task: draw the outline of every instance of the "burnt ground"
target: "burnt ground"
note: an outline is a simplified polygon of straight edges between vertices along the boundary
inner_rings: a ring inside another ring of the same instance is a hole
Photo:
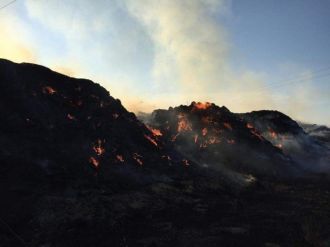
[[[1,204],[1,216],[2,222],[0,232],[1,246],[330,246],[330,199],[329,180],[323,176],[292,181],[259,181],[254,185],[245,189],[236,189],[225,186],[218,179],[194,181],[190,178],[175,182],[160,182],[137,188],[120,188],[113,189],[108,185],[101,185],[95,180],[94,186],[79,185],[59,190],[39,187],[32,191],[28,188],[13,189],[5,202]],[[11,231],[24,240],[24,245]],[[11,230],[2,223],[10,224]]]

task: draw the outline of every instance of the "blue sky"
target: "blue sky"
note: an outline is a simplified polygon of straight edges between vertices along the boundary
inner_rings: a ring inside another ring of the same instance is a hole
[[[256,1],[258,0],[244,1],[232,1],[232,18],[225,24],[231,32],[232,40],[239,53],[244,54],[244,60],[254,69],[270,72],[271,69],[281,63],[289,62],[294,63],[298,63],[302,66],[314,69],[318,69],[330,64],[329,50],[330,38],[330,1],[291,0],[289,1]]]
[[[39,63],[66,74],[78,77],[87,77],[106,87],[114,97],[119,98],[130,111],[148,111],[160,107],[164,108],[193,101],[212,101],[219,105],[225,105],[234,112],[242,112],[261,109],[274,109],[282,111],[294,118],[303,121],[330,124],[329,108],[330,82],[330,1],[294,0],[287,1],[281,0],[158,0],[99,0],[95,1],[53,0],[18,0],[0,12],[0,56],[18,62],[30,62]],[[6,4],[8,0],[0,0],[0,6]]]

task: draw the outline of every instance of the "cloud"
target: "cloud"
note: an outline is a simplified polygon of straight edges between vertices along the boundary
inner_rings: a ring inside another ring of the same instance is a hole
[[[10,11],[6,12],[6,13],[2,12],[0,16],[0,57],[12,60],[12,61],[19,62],[23,61],[28,62],[37,62],[37,53],[33,44],[33,39],[30,34],[28,26],[26,25]]]
[[[229,35],[220,21],[221,17],[226,19],[230,10],[230,1],[222,0],[211,0],[207,1],[197,0],[189,0],[177,1],[173,0],[143,1],[126,0],[126,5],[128,10],[139,22],[143,24],[154,43],[155,51],[152,74],[158,89],[164,92],[159,94],[168,98],[171,105],[186,103],[193,101],[210,101],[226,106],[235,111],[243,111],[256,110],[260,107],[273,107],[273,97],[270,90],[266,87],[264,74],[246,69],[231,68],[231,56],[232,48]]]
[[[40,63],[53,69],[68,75],[92,79],[107,88],[113,96],[121,99],[125,106],[134,111],[150,111],[157,108],[189,103],[193,101],[210,101],[229,107],[232,111],[240,112],[267,108],[281,110],[303,120],[308,120],[311,115],[324,122],[325,117],[322,111],[313,111],[311,101],[327,98],[324,91],[317,89],[312,82],[294,85],[281,91],[267,85],[270,75],[246,68],[233,67],[231,61],[233,49],[229,32],[222,23],[223,18],[230,18],[230,0],[161,0],[157,1],[147,0],[78,1],[70,0],[64,2],[59,0],[26,0],[1,13],[0,18],[0,56],[19,62],[25,61]],[[286,69],[301,73],[309,70],[305,68],[296,69],[286,65]]]
[[[216,20],[216,16],[224,11],[226,6],[225,1],[212,1],[190,0],[176,1],[172,0],[168,1],[163,0],[159,1],[126,1],[127,7],[131,14],[140,22],[145,26],[155,45],[155,60],[153,68],[153,74],[155,81],[163,87],[167,84],[171,84],[175,87],[179,87],[187,93],[207,88],[214,89],[221,81],[222,74],[226,73],[229,47],[227,40],[227,35],[224,29]]]

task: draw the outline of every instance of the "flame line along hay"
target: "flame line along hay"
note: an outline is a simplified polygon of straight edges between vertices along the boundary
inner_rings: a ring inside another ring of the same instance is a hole
[[[105,152],[105,148],[101,145],[103,145],[101,140],[99,138],[96,143],[97,144],[93,146],[93,149],[95,153],[99,156],[104,154]]]
[[[124,163],[125,161],[123,157],[123,155],[116,155],[116,158],[119,162]]]
[[[194,138],[194,142],[197,143],[198,141],[198,136],[199,138],[198,134],[195,134]]]
[[[213,104],[208,104],[195,110],[196,103],[187,106],[183,105],[165,110],[157,110],[152,113],[152,118],[147,121],[151,128],[157,127],[162,130],[163,137],[159,139],[164,143],[166,148],[172,148],[179,152],[184,156],[201,164],[208,163],[210,167],[214,168],[224,165],[240,171],[249,172],[252,170],[258,173],[264,173],[273,174],[277,173],[286,174],[286,168],[292,166],[292,161],[286,157],[284,153],[279,151],[279,147],[274,147],[271,143],[266,141],[250,122],[246,122],[236,114],[231,112],[226,107],[219,107]],[[265,160],[272,160],[264,165]],[[247,157],[242,160],[242,156]]]
[[[144,135],[145,138],[151,142],[154,146],[158,146],[158,144],[154,139],[147,135]]]
[[[269,131],[268,133],[271,138],[276,139],[278,135],[277,134],[272,128],[268,127]]]
[[[133,154],[133,158],[141,167],[143,165],[142,156],[137,153],[135,153]]]
[[[191,131],[192,129],[191,123],[189,122],[184,114],[179,114],[178,117],[178,124],[177,131],[180,132],[187,131]]]
[[[54,88],[49,86],[45,86],[46,87],[43,87],[42,91],[44,92],[42,93],[53,95],[51,94],[55,94],[57,92]]]
[[[89,161],[95,168],[99,168],[100,163],[99,162],[95,157],[91,157],[90,156]]]
[[[150,130],[154,137],[162,136],[163,135],[159,129],[153,128],[148,125],[145,126]]]
[[[233,129],[230,123],[224,122],[223,124],[225,128],[230,129],[228,130],[233,130]]]
[[[68,113],[67,116],[68,119],[71,120],[76,120],[76,119],[72,114]]]
[[[205,110],[209,108],[209,106],[210,108],[212,104],[208,102],[201,103],[203,102],[196,102],[198,103],[193,102],[193,106],[196,111],[196,109],[199,110]]]

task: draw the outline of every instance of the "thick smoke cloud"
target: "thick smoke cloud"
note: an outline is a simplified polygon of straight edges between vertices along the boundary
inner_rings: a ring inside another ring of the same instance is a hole
[[[0,18],[0,56],[19,62],[25,61],[39,63],[70,75],[89,78],[100,83],[108,89],[112,95],[121,99],[126,107],[133,111],[151,111],[156,108],[166,108],[171,105],[187,104],[193,101],[208,101],[227,106],[235,112],[241,112],[260,109],[275,109],[280,110],[298,119],[308,121],[312,118],[317,122],[330,123],[321,111],[316,110],[312,103],[327,98],[327,93],[314,87],[312,81],[300,83],[281,91],[267,87],[266,81],[270,78],[267,74],[252,70],[245,66],[233,67],[231,59],[236,50],[231,41],[230,32],[223,23],[223,19],[230,20],[235,13],[231,13],[231,0],[185,0],[135,1],[131,0],[93,1],[27,0],[13,4],[2,12]],[[298,73],[310,73],[307,68],[299,68]],[[290,75],[298,72],[291,70]]]
[[[136,1],[127,1],[127,5],[129,10],[138,20],[144,24],[148,32],[155,44],[155,63],[153,69],[153,74],[157,82],[162,83],[172,83],[181,85],[186,90],[203,90],[207,87],[215,88],[219,86],[221,75],[227,73],[228,47],[225,29],[216,21],[216,17],[222,14],[226,8],[225,1],[215,1],[185,0],[183,1],[144,1],[143,3]]]

